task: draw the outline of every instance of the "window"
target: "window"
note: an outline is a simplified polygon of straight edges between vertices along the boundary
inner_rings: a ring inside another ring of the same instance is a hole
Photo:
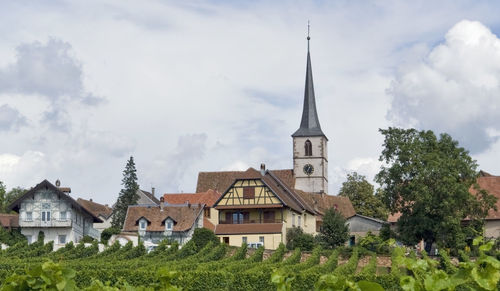
[[[60,213],[59,220],[65,221],[67,218],[67,216],[66,211],[61,211]]]
[[[304,214],[304,225],[306,228],[307,224],[307,214]]]
[[[50,203],[42,203],[42,221],[47,222],[49,222],[51,220]]]
[[[229,244],[229,237],[223,237],[223,243],[228,244]]]
[[[167,222],[166,229],[168,230],[172,230],[172,221],[168,220]]]
[[[247,237],[242,237],[242,242],[245,244],[247,244]]]
[[[204,208],[204,216],[208,218],[210,218],[210,208]]]
[[[298,227],[301,227],[301,215],[299,215],[298,218]]]
[[[232,215],[232,223],[235,224],[239,224],[243,223],[243,213],[235,212]]]
[[[140,228],[141,230],[145,230],[146,228],[146,221],[142,220],[140,222]]]
[[[59,244],[66,244],[66,235],[59,235],[58,238]]]
[[[243,198],[246,199],[254,199],[255,197],[255,188],[253,187],[244,187],[243,190]]]
[[[264,236],[260,236],[259,239],[259,243],[260,241],[263,245],[264,243]]]
[[[32,212],[30,211],[31,212],[26,212],[26,219],[24,220],[28,221],[32,221],[33,220],[32,216]]]
[[[265,211],[263,212],[264,216],[264,223],[275,223],[275,212],[273,211]]]
[[[305,156],[312,156],[312,143],[308,140],[307,139],[304,145],[305,149]]]
[[[30,244],[32,243],[32,236],[30,235],[25,235],[25,236],[29,245]]]
[[[295,213],[292,213],[292,227],[295,227]]]

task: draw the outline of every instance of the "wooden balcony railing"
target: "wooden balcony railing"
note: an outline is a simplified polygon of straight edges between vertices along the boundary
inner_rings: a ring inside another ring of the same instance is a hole
[[[260,220],[256,219],[258,220],[221,220],[220,219],[219,224],[253,224],[272,223],[281,223],[284,221],[281,219],[264,219]]]

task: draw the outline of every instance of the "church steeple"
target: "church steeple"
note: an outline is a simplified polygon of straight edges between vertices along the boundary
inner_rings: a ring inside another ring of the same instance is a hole
[[[303,109],[302,118],[301,123],[299,128],[296,132],[292,134],[292,137],[321,136],[326,137],[322,131],[320,125],[316,108],[314,88],[313,81],[311,60],[310,53],[310,47],[309,24],[308,26],[308,33],[307,40],[308,44],[307,55],[306,76]]]
[[[328,140],[322,131],[320,125],[316,108],[313,82],[311,61],[309,44],[310,40],[309,31],[309,24],[308,27],[308,34],[307,39],[308,43],[307,56],[306,77],[302,119],[299,129],[292,135],[293,143],[293,172],[296,180],[295,184],[295,188],[306,192],[315,193],[328,193],[328,155],[327,146]]]

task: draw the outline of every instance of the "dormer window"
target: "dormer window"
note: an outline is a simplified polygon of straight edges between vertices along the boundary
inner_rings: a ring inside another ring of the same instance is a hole
[[[305,156],[312,156],[312,142],[311,144],[310,140],[306,140],[305,145],[304,143],[305,151]]]
[[[168,220],[166,224],[166,229],[168,230],[172,230],[173,226],[173,225],[172,221]]]
[[[146,230],[147,225],[147,221],[143,220],[142,219],[139,223],[139,226],[140,230]]]

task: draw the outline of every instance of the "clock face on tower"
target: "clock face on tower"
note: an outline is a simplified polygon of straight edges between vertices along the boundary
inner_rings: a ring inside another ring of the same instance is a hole
[[[314,167],[310,164],[305,164],[307,165],[304,165],[303,169],[304,173],[310,176],[314,171]]]

